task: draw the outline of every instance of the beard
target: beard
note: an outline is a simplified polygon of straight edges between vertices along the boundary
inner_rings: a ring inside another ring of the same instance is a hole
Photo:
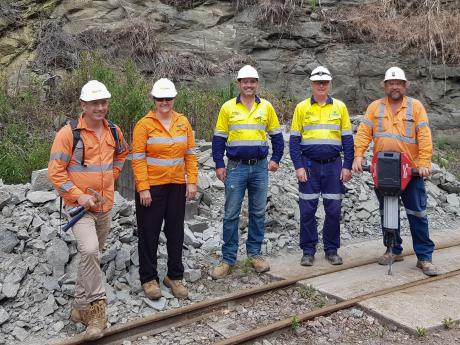
[[[402,92],[398,91],[392,91],[388,93],[387,92],[387,96],[393,100],[396,101],[401,100],[403,97],[404,96]]]

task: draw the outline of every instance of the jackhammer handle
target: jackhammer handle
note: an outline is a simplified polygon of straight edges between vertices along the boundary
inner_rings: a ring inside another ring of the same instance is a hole
[[[414,177],[419,177],[419,172],[418,168],[412,168],[411,171],[411,176]],[[362,165],[362,170],[368,172],[370,172],[370,165]]]
[[[71,219],[69,222],[65,224],[62,228],[63,231],[67,231],[69,229],[77,222],[86,214],[87,210],[83,208],[80,213],[79,213],[72,218]]]

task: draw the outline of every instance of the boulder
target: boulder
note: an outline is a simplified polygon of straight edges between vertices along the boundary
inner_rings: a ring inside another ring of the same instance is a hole
[[[40,169],[42,170],[37,170],[32,172],[31,181],[31,190],[34,191],[49,191],[53,189],[53,185],[51,183],[48,179],[48,169]]]
[[[55,192],[41,191],[32,191],[27,194],[27,199],[33,203],[34,204],[41,204],[54,200],[58,197]]]

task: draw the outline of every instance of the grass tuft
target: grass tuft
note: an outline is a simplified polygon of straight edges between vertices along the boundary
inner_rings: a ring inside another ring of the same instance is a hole
[[[348,41],[367,42],[375,43],[379,46],[399,52],[405,52],[423,54],[429,62],[437,60],[443,63],[460,63],[460,8],[440,0],[426,1],[381,0],[374,2],[362,4],[352,11],[341,8],[328,12],[326,19],[330,27]]]
[[[300,287],[299,289],[300,297],[313,303],[316,307],[321,308],[325,306],[327,301],[325,297],[322,295],[316,290],[310,286],[306,287]]]

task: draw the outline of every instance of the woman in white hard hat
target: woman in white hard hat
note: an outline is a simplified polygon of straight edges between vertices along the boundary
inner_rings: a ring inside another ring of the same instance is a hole
[[[182,249],[184,237],[184,226],[185,202],[194,198],[197,191],[197,159],[195,153],[195,144],[191,125],[185,116],[174,111],[173,107],[177,92],[173,83],[165,77],[154,83],[151,93],[155,103],[155,111],[150,111],[136,124],[133,134],[132,157],[132,165],[136,186],[136,212],[139,238],[138,247],[139,251],[140,279],[146,296],[151,299],[159,299],[162,295],[158,282],[157,261],[157,253],[159,237],[163,221],[165,225],[164,230],[167,240],[168,264],[168,271],[163,283],[171,289],[174,296],[178,298],[184,298],[188,296],[187,288],[182,283],[184,268],[182,262]]]

